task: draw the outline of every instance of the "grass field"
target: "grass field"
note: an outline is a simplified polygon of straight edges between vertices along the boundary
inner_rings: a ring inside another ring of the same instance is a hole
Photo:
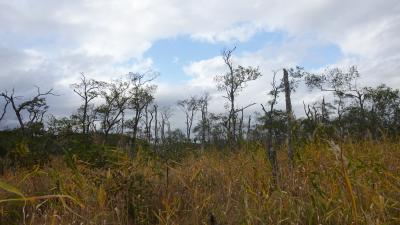
[[[0,224],[171,224],[400,224],[400,142],[384,141],[344,142],[334,146],[324,142],[308,144],[297,150],[295,166],[292,172],[288,170],[286,155],[283,147],[279,152],[280,176],[278,187],[271,186],[271,171],[263,146],[254,144],[234,153],[224,153],[214,150],[189,155],[178,162],[171,160],[167,162],[150,157],[140,150],[133,161],[126,155],[115,151],[110,159],[109,167],[103,168],[95,168],[88,164],[75,158],[68,160],[54,157],[48,165],[29,169],[8,170],[1,178],[0,189]]]

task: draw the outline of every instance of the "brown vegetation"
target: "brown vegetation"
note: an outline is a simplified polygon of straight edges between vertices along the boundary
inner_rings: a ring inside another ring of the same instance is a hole
[[[0,184],[0,224],[205,224],[400,224],[400,142],[385,140],[379,142],[370,140],[360,142],[348,141],[335,145],[322,141],[314,142],[306,145],[297,151],[292,177],[287,167],[281,168],[278,187],[273,189],[270,165],[263,146],[258,144],[249,144],[240,151],[226,153],[213,150],[191,154],[179,162],[171,161],[167,163],[150,156],[143,150],[139,150],[134,160],[117,150],[108,156],[112,166],[96,169],[89,164],[75,158],[70,161],[52,157],[51,163],[43,167],[35,167],[30,170],[5,171]],[[278,154],[278,160],[283,166],[287,160],[287,154],[281,150]]]

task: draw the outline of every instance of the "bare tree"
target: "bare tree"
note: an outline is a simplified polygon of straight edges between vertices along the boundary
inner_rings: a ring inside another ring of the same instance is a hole
[[[242,140],[243,138],[243,131],[244,127],[243,123],[244,117],[244,111],[245,109],[250,107],[256,104],[257,103],[254,103],[250,104],[244,107],[240,108],[236,110],[235,109],[235,114],[239,112],[241,112],[241,116],[239,122],[238,132],[239,140]]]
[[[161,135],[161,139],[162,143],[165,143],[166,138],[166,134],[165,130],[167,125],[167,131],[168,137],[170,137],[171,131],[170,127],[170,123],[169,119],[170,119],[172,115],[172,111],[170,107],[163,107],[161,111],[161,118],[160,125]]]
[[[290,168],[293,168],[294,164],[294,159],[293,136],[293,126],[294,116],[292,108],[291,96],[291,92],[294,92],[297,86],[299,80],[297,79],[301,78],[307,74],[302,67],[297,67],[295,68],[285,69],[284,67],[283,72],[283,80],[282,78],[284,93],[285,91],[285,98],[287,126],[287,138],[289,165]]]
[[[144,119],[145,127],[145,135],[148,142],[150,143],[151,139],[151,125],[154,118],[154,109],[149,109],[149,105],[146,105],[144,110],[145,116],[145,121]]]
[[[208,130],[209,131],[208,112],[208,106],[210,99],[210,97],[208,93],[204,93],[200,98],[198,101],[199,108],[201,113],[201,119],[200,123],[201,127],[201,149],[204,150],[206,142],[206,137],[209,136]]]
[[[317,107],[316,106],[317,102],[314,102],[312,105],[308,104],[306,105],[303,100],[303,106],[305,114],[308,120],[309,121],[313,124],[315,125],[316,124],[319,122],[319,112]]]
[[[49,107],[46,101],[46,97],[49,95],[56,95],[52,92],[53,90],[52,88],[46,92],[42,93],[39,87],[36,86],[37,94],[28,100],[23,101],[18,104],[17,101],[23,97],[19,96],[15,96],[14,88],[10,93],[7,91],[0,93],[0,97],[1,96],[5,99],[6,103],[2,114],[1,119],[4,117],[7,106],[10,104],[14,112],[19,124],[21,130],[24,135],[26,134],[26,125],[31,126],[34,124],[41,123],[43,122],[43,118]],[[27,121],[24,121],[24,114],[27,115],[28,119]]]
[[[229,107],[230,109],[228,119],[228,139],[231,149],[233,149],[234,144],[236,141],[236,113],[235,98],[242,90],[245,86],[247,82],[254,80],[261,76],[258,68],[249,67],[245,68],[239,65],[240,66],[235,67],[232,60],[232,54],[236,48],[235,46],[233,49],[227,50],[222,50],[222,57],[225,64],[228,68],[228,72],[223,75],[216,76],[215,78],[217,85],[218,90],[225,92],[225,94],[223,97],[227,99],[230,105]]]
[[[324,96],[321,103],[321,123],[326,124],[328,123],[329,119],[330,112],[329,109],[332,108],[332,105],[328,103],[326,103],[325,98]]]
[[[7,111],[7,108],[10,102],[9,99],[5,98],[3,99],[5,99],[5,103],[3,107],[3,111],[0,117],[0,121],[3,119]]]
[[[97,81],[93,79],[89,79],[83,74],[85,73],[81,73],[81,75],[80,82],[78,83],[71,84],[71,86],[76,94],[82,98],[83,102],[83,104],[81,108],[82,112],[82,116],[81,114],[79,120],[81,121],[82,131],[83,134],[88,134],[90,125],[89,119],[90,119],[88,115],[89,107],[90,102],[96,98],[100,95],[100,90],[104,87],[105,83],[100,81]]]
[[[185,114],[186,118],[186,136],[189,143],[191,140],[191,133],[193,122],[194,117],[195,113],[198,109],[198,101],[196,97],[194,96],[184,100],[181,100],[177,102],[177,105],[181,107]]]
[[[321,103],[320,101],[314,102],[311,105],[309,104],[306,105],[303,100],[303,106],[305,114],[308,120],[309,121],[310,121],[314,128],[317,124],[321,124],[326,125],[329,121],[329,117],[331,113],[331,109],[334,108],[331,104],[326,102],[324,97],[323,96]]]

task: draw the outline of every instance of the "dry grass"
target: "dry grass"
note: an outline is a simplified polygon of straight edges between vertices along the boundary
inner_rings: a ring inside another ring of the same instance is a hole
[[[18,170],[17,174],[7,173],[0,179],[11,186],[0,190],[0,224],[201,224],[211,224],[210,217],[218,224],[400,224],[400,143],[365,141],[356,143],[349,142],[343,143],[336,149],[324,143],[314,143],[299,149],[295,168],[292,174],[287,169],[285,152],[280,151],[279,160],[281,167],[281,177],[278,189],[271,190],[271,172],[264,150],[260,147],[255,150],[244,150],[226,155],[213,151],[185,158],[181,163],[173,162],[166,164],[141,154],[132,161],[122,154],[118,156],[113,167],[101,169],[96,169],[76,159],[72,167],[67,167],[63,160],[56,158],[46,167],[28,171]],[[9,188],[13,187],[23,195],[18,201],[1,202],[19,196]]]

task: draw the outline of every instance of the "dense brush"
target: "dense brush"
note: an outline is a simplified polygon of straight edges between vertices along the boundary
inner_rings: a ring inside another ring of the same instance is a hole
[[[400,143],[385,141],[377,142],[373,141],[336,143],[322,142],[306,145],[297,151],[294,170],[290,172],[286,166],[287,157],[285,151],[279,151],[278,156],[281,167],[279,183],[276,187],[271,184],[271,170],[263,148],[249,149],[245,148],[233,153],[223,153],[213,150],[191,155],[178,162],[172,161],[160,161],[139,152],[133,160],[123,154],[114,155],[111,166],[95,169],[89,164],[75,158],[69,167],[62,158],[53,158],[50,164],[30,170],[18,170],[15,174],[8,170],[1,178],[0,189],[0,224],[177,224],[400,224]]]

